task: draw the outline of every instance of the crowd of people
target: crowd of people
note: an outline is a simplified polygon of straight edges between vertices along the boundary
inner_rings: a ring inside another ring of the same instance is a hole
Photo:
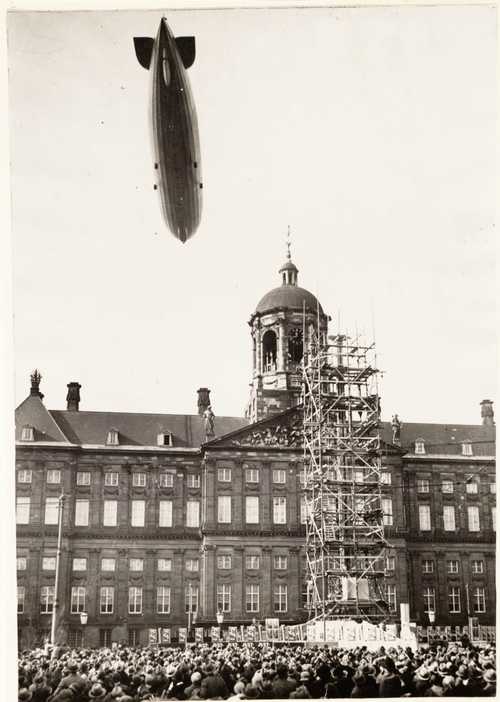
[[[349,650],[341,650],[324,646],[273,646],[269,644],[218,643],[192,645],[185,648],[133,648],[122,645],[111,648],[70,650],[59,647],[22,652],[19,659],[19,702],[134,702],[163,699],[182,700],[213,699],[292,699],[450,696],[496,696],[496,658],[494,644],[482,648],[456,643],[422,647],[415,651],[399,647],[379,648],[375,653],[362,646]]]

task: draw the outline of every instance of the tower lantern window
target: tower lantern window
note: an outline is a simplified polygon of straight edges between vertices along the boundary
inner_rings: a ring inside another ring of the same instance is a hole
[[[262,342],[263,350],[264,371],[270,371],[275,370],[276,366],[277,350],[277,341],[275,332],[271,330],[267,330],[263,336]]]
[[[300,363],[302,359],[303,353],[303,339],[302,330],[299,328],[294,328],[289,332],[288,343],[288,352],[289,358],[292,363]]]

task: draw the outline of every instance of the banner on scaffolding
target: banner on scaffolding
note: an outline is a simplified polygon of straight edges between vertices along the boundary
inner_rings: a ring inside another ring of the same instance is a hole
[[[171,632],[170,628],[162,628],[158,631],[162,632],[160,634],[159,640],[160,638],[161,643],[169,644],[171,641]]]
[[[199,643],[202,643],[204,638],[204,632],[203,627],[196,627],[195,630],[195,641]]]
[[[156,645],[158,642],[158,630],[155,628],[150,628],[148,634],[149,632],[148,639],[149,645]]]
[[[229,626],[228,629],[228,638],[230,642],[235,642],[237,639],[237,627],[233,626]]]
[[[217,642],[220,640],[220,628],[217,626],[212,626],[210,632],[211,637],[212,641]]]

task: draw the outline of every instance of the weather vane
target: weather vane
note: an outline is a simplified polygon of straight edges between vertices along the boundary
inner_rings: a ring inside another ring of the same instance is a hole
[[[286,242],[287,250],[287,259],[290,260],[291,260],[291,256],[290,249],[291,245],[290,234],[290,225],[288,225],[287,230],[287,238]]]

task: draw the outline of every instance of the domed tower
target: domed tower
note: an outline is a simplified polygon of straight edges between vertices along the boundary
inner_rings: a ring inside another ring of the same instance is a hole
[[[316,297],[308,291],[298,286],[298,269],[292,261],[288,244],[287,259],[279,270],[281,285],[271,290],[260,300],[249,322],[253,343],[253,369],[249,402],[245,414],[253,422],[258,421],[272,414],[283,411],[297,404],[300,400],[302,379],[300,366],[304,349],[310,341],[319,324],[321,337],[325,338],[327,331],[328,319]]]

